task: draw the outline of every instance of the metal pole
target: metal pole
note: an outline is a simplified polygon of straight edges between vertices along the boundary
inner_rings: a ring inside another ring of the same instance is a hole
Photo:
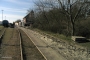
[[[2,10],[2,22],[3,20],[3,11],[5,10]]]

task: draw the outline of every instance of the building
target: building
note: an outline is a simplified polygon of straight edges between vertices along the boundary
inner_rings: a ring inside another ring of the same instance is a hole
[[[23,18],[23,22],[24,26],[32,26],[32,25],[34,22],[34,11],[33,10]]]
[[[15,24],[15,26],[18,26],[19,25],[16,21]]]

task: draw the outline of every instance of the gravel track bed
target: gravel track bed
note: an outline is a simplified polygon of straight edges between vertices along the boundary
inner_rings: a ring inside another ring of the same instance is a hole
[[[21,30],[20,30],[22,38],[23,53],[24,59],[25,60],[46,60],[44,58],[41,54],[37,49],[30,39],[29,39],[27,35],[26,37],[26,34]]]
[[[19,35],[18,31],[14,28],[7,28],[4,36],[2,40],[1,49],[1,55],[0,60],[20,60],[20,44]]]

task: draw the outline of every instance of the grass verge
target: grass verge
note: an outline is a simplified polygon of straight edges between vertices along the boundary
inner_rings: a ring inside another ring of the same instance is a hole
[[[42,34],[47,34],[51,36],[55,37],[61,40],[65,41],[69,43],[73,43],[72,44],[74,43],[80,46],[85,47],[89,49],[90,49],[90,42],[82,43],[78,43],[72,40],[71,41],[71,36],[68,36],[68,37],[62,34],[55,33],[47,31],[43,31],[38,29],[31,29],[38,32]]]

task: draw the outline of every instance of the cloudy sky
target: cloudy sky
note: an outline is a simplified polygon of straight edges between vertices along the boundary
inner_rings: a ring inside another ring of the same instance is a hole
[[[34,0],[0,0],[0,11],[1,9],[0,14],[0,21],[2,21],[2,9],[3,11],[3,20],[7,19],[9,22],[13,22],[17,20],[18,19],[23,19],[24,15],[25,17],[28,9],[29,9],[33,10],[31,9],[34,9]]]

